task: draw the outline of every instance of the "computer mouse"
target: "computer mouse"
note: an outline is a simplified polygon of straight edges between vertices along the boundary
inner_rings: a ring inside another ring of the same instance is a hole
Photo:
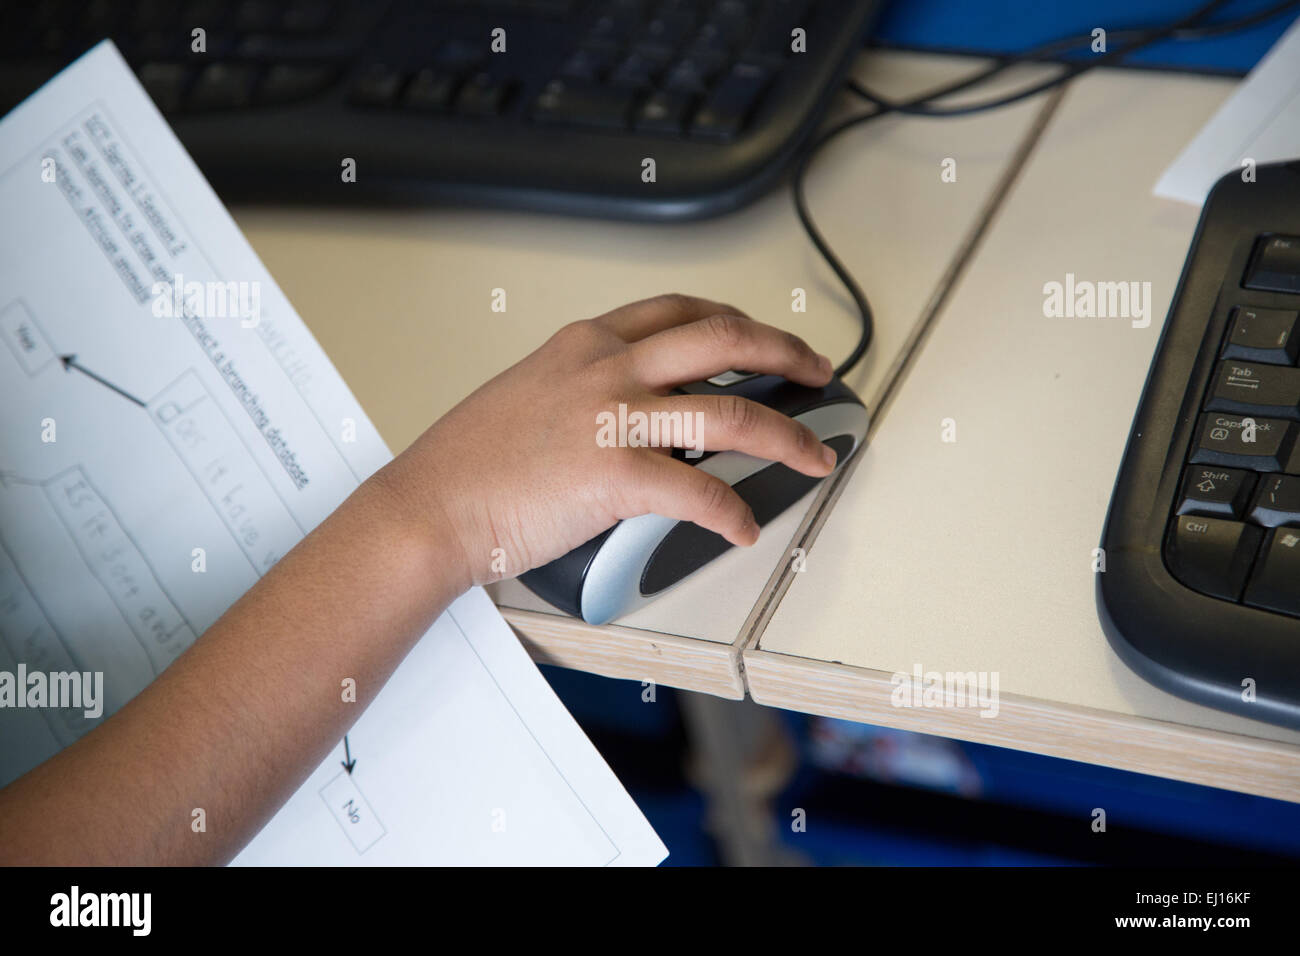
[[[665,593],[732,547],[726,539],[693,523],[650,514],[624,520],[552,562],[521,575],[520,582],[549,603],[592,624],[603,624],[622,616]],[[836,471],[842,467],[865,439],[869,414],[860,399],[836,377],[823,388],[805,387],[778,376],[734,371],[680,387],[677,393],[736,395],[764,404],[808,426],[837,453]],[[706,452],[694,459],[675,449],[674,456],[728,482],[752,508],[760,528],[787,509],[822,479],[806,476],[784,465],[733,451]]]

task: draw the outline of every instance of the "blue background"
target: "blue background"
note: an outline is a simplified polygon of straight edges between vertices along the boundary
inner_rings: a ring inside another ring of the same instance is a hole
[[[1029,0],[895,0],[883,6],[873,40],[883,46],[940,51],[1012,55],[1045,42],[1102,27],[1110,31],[1125,27],[1156,26],[1181,19],[1201,5],[1200,1],[1172,3],[1167,0],[1103,0],[1087,3],[1033,2]],[[1294,10],[1249,29],[1221,37],[1157,44],[1125,61],[1131,65],[1241,74],[1250,70],[1297,16]],[[1207,22],[1222,22],[1273,6],[1276,0],[1235,0]]]

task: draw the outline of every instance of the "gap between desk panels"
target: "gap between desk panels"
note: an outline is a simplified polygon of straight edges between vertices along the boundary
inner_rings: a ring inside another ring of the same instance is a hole
[[[822,486],[787,548],[788,555],[796,548],[810,551],[843,489],[851,478],[894,397],[900,389],[915,359],[937,322],[938,317],[951,292],[974,257],[993,220],[1006,200],[1057,110],[1070,84],[1062,84],[1049,92],[1044,103],[1016,148],[1002,175],[940,280],[908,337],[869,404],[870,423],[865,443],[840,472]],[[760,650],[758,644],[770,620],[794,579],[793,562],[786,560],[776,567],[741,629],[734,646],[739,648],[738,665],[744,695],[751,696],[745,669],[745,653]]]

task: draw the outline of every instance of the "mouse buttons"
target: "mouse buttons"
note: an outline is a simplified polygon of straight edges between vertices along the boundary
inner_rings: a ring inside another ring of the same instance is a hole
[[[710,378],[706,380],[708,384],[718,387],[727,387],[752,378],[757,377],[759,373],[741,370],[731,370]]]

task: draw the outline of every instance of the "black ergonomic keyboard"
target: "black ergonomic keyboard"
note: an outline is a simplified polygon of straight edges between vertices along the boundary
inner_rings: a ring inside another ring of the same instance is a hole
[[[1220,180],[1208,198],[1148,378],[1118,478],[1102,540],[1106,569],[1097,575],[1099,609],[1112,646],[1129,665],[1153,683],[1190,699],[1270,722],[1300,728],[1300,366],[1300,162],[1259,167],[1254,183],[1233,172]]]
[[[500,204],[615,217],[661,219],[707,216],[736,208],[774,184],[814,125],[863,40],[874,0],[280,0],[35,0],[0,4],[0,115],[94,43],[111,36],[199,165],[225,199],[445,201]],[[356,162],[356,182],[342,183],[342,163],[349,158]],[[206,52],[193,52],[192,30],[203,28]],[[645,159],[654,159],[653,182],[647,182]]]

